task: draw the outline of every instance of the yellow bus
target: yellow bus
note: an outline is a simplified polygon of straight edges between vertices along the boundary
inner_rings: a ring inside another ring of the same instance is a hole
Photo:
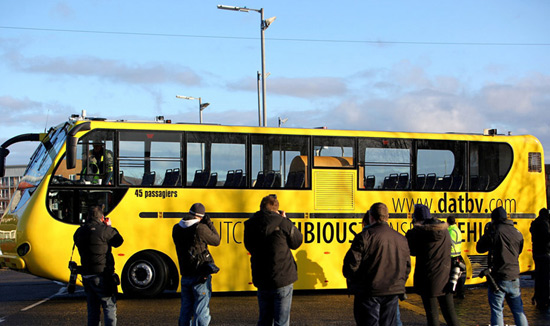
[[[162,118],[149,122],[112,121],[75,115],[66,122],[50,129],[49,133],[20,135],[9,140],[0,148],[2,171],[11,143],[29,140],[40,142],[1,222],[0,227],[16,236],[1,242],[1,265],[50,279],[67,282],[69,277],[68,263],[73,245],[72,234],[86,218],[87,207],[98,203],[104,205],[106,214],[125,239],[123,246],[113,249],[122,292],[138,296],[154,296],[165,290],[179,290],[179,275],[176,252],[171,236],[172,227],[184,216],[193,203],[202,201],[222,238],[220,246],[210,249],[221,271],[212,278],[214,291],[253,291],[248,253],[243,244],[243,222],[258,210],[261,198],[269,194],[276,194],[284,210],[305,236],[303,245],[294,252],[300,274],[294,289],[345,289],[346,283],[341,271],[343,258],[354,237],[361,229],[361,219],[372,203],[383,202],[390,208],[390,226],[404,235],[411,227],[411,215],[415,202],[427,205],[435,217],[442,219],[454,215],[463,234],[463,254],[467,263],[467,285],[485,281],[475,276],[487,266],[486,256],[476,252],[475,246],[494,207],[503,206],[524,236],[525,246],[520,258],[522,273],[533,270],[529,224],[546,202],[543,148],[534,136],[498,135],[493,129],[485,134],[419,133],[252,127],[173,123]],[[80,262],[77,251],[73,260]],[[412,287],[412,273],[407,285]]]

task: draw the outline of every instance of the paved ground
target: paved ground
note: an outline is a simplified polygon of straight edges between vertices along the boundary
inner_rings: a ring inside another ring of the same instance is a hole
[[[0,268],[0,326],[15,325],[86,325],[86,308],[85,297],[81,287],[74,295],[67,295],[63,285],[26,274],[18,273]],[[342,292],[296,292],[293,299],[291,325],[354,325],[352,307],[353,299]],[[179,294],[171,292],[154,299],[131,299],[123,296],[119,296],[118,307],[119,325],[172,325],[176,323],[180,304]],[[257,301],[253,292],[244,294],[215,294],[211,301],[212,325],[255,325],[257,314]],[[488,325],[490,314],[487,298],[487,289],[483,287],[467,288],[466,298],[455,302],[461,325]],[[522,295],[525,311],[530,325],[550,325],[550,312],[539,312],[530,302],[533,292],[533,281],[527,276],[522,278]],[[408,299],[400,303],[403,325],[425,325],[426,321],[420,297],[415,294],[409,294]],[[509,325],[515,324],[507,306],[505,310],[505,322]],[[442,325],[444,320],[440,317]]]

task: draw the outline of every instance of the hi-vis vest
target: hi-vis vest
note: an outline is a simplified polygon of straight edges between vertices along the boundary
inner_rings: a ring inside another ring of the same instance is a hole
[[[98,184],[100,177],[100,165],[105,164],[105,173],[113,173],[113,161],[112,152],[107,151],[106,155],[101,154],[100,158],[98,162],[94,155],[92,150],[90,150],[89,153],[90,160],[89,165],[91,171],[87,171],[87,167],[84,168],[83,173],[93,175],[91,182],[93,184]]]
[[[461,251],[462,239],[461,232],[457,225],[455,224],[450,226],[449,226],[448,230],[451,238],[451,257],[457,257],[461,255]]]

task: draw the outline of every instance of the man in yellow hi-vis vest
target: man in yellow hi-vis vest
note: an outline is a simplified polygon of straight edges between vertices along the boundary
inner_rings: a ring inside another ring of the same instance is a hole
[[[455,216],[450,216],[446,219],[449,226],[448,229],[451,239],[451,258],[453,262],[453,266],[458,262],[464,264],[464,260],[461,254],[462,238],[461,232],[456,223]],[[464,286],[466,275],[465,270],[458,280],[456,286],[456,297],[463,299],[464,297]]]
[[[93,149],[89,150],[88,155],[88,162],[87,164],[89,168],[85,168],[84,173],[88,176],[87,179],[93,184],[102,184],[106,185],[110,184],[112,178],[113,172],[113,154],[111,150],[106,150],[103,143],[97,142],[93,142]]]

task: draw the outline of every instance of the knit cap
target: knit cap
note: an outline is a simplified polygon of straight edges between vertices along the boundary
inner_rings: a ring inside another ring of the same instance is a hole
[[[421,221],[432,219],[429,209],[427,206],[420,204],[416,204],[414,207],[413,219],[418,222],[423,222]]]
[[[203,204],[201,203],[196,203],[192,205],[189,211],[189,214],[201,218],[205,216],[205,208]]]

